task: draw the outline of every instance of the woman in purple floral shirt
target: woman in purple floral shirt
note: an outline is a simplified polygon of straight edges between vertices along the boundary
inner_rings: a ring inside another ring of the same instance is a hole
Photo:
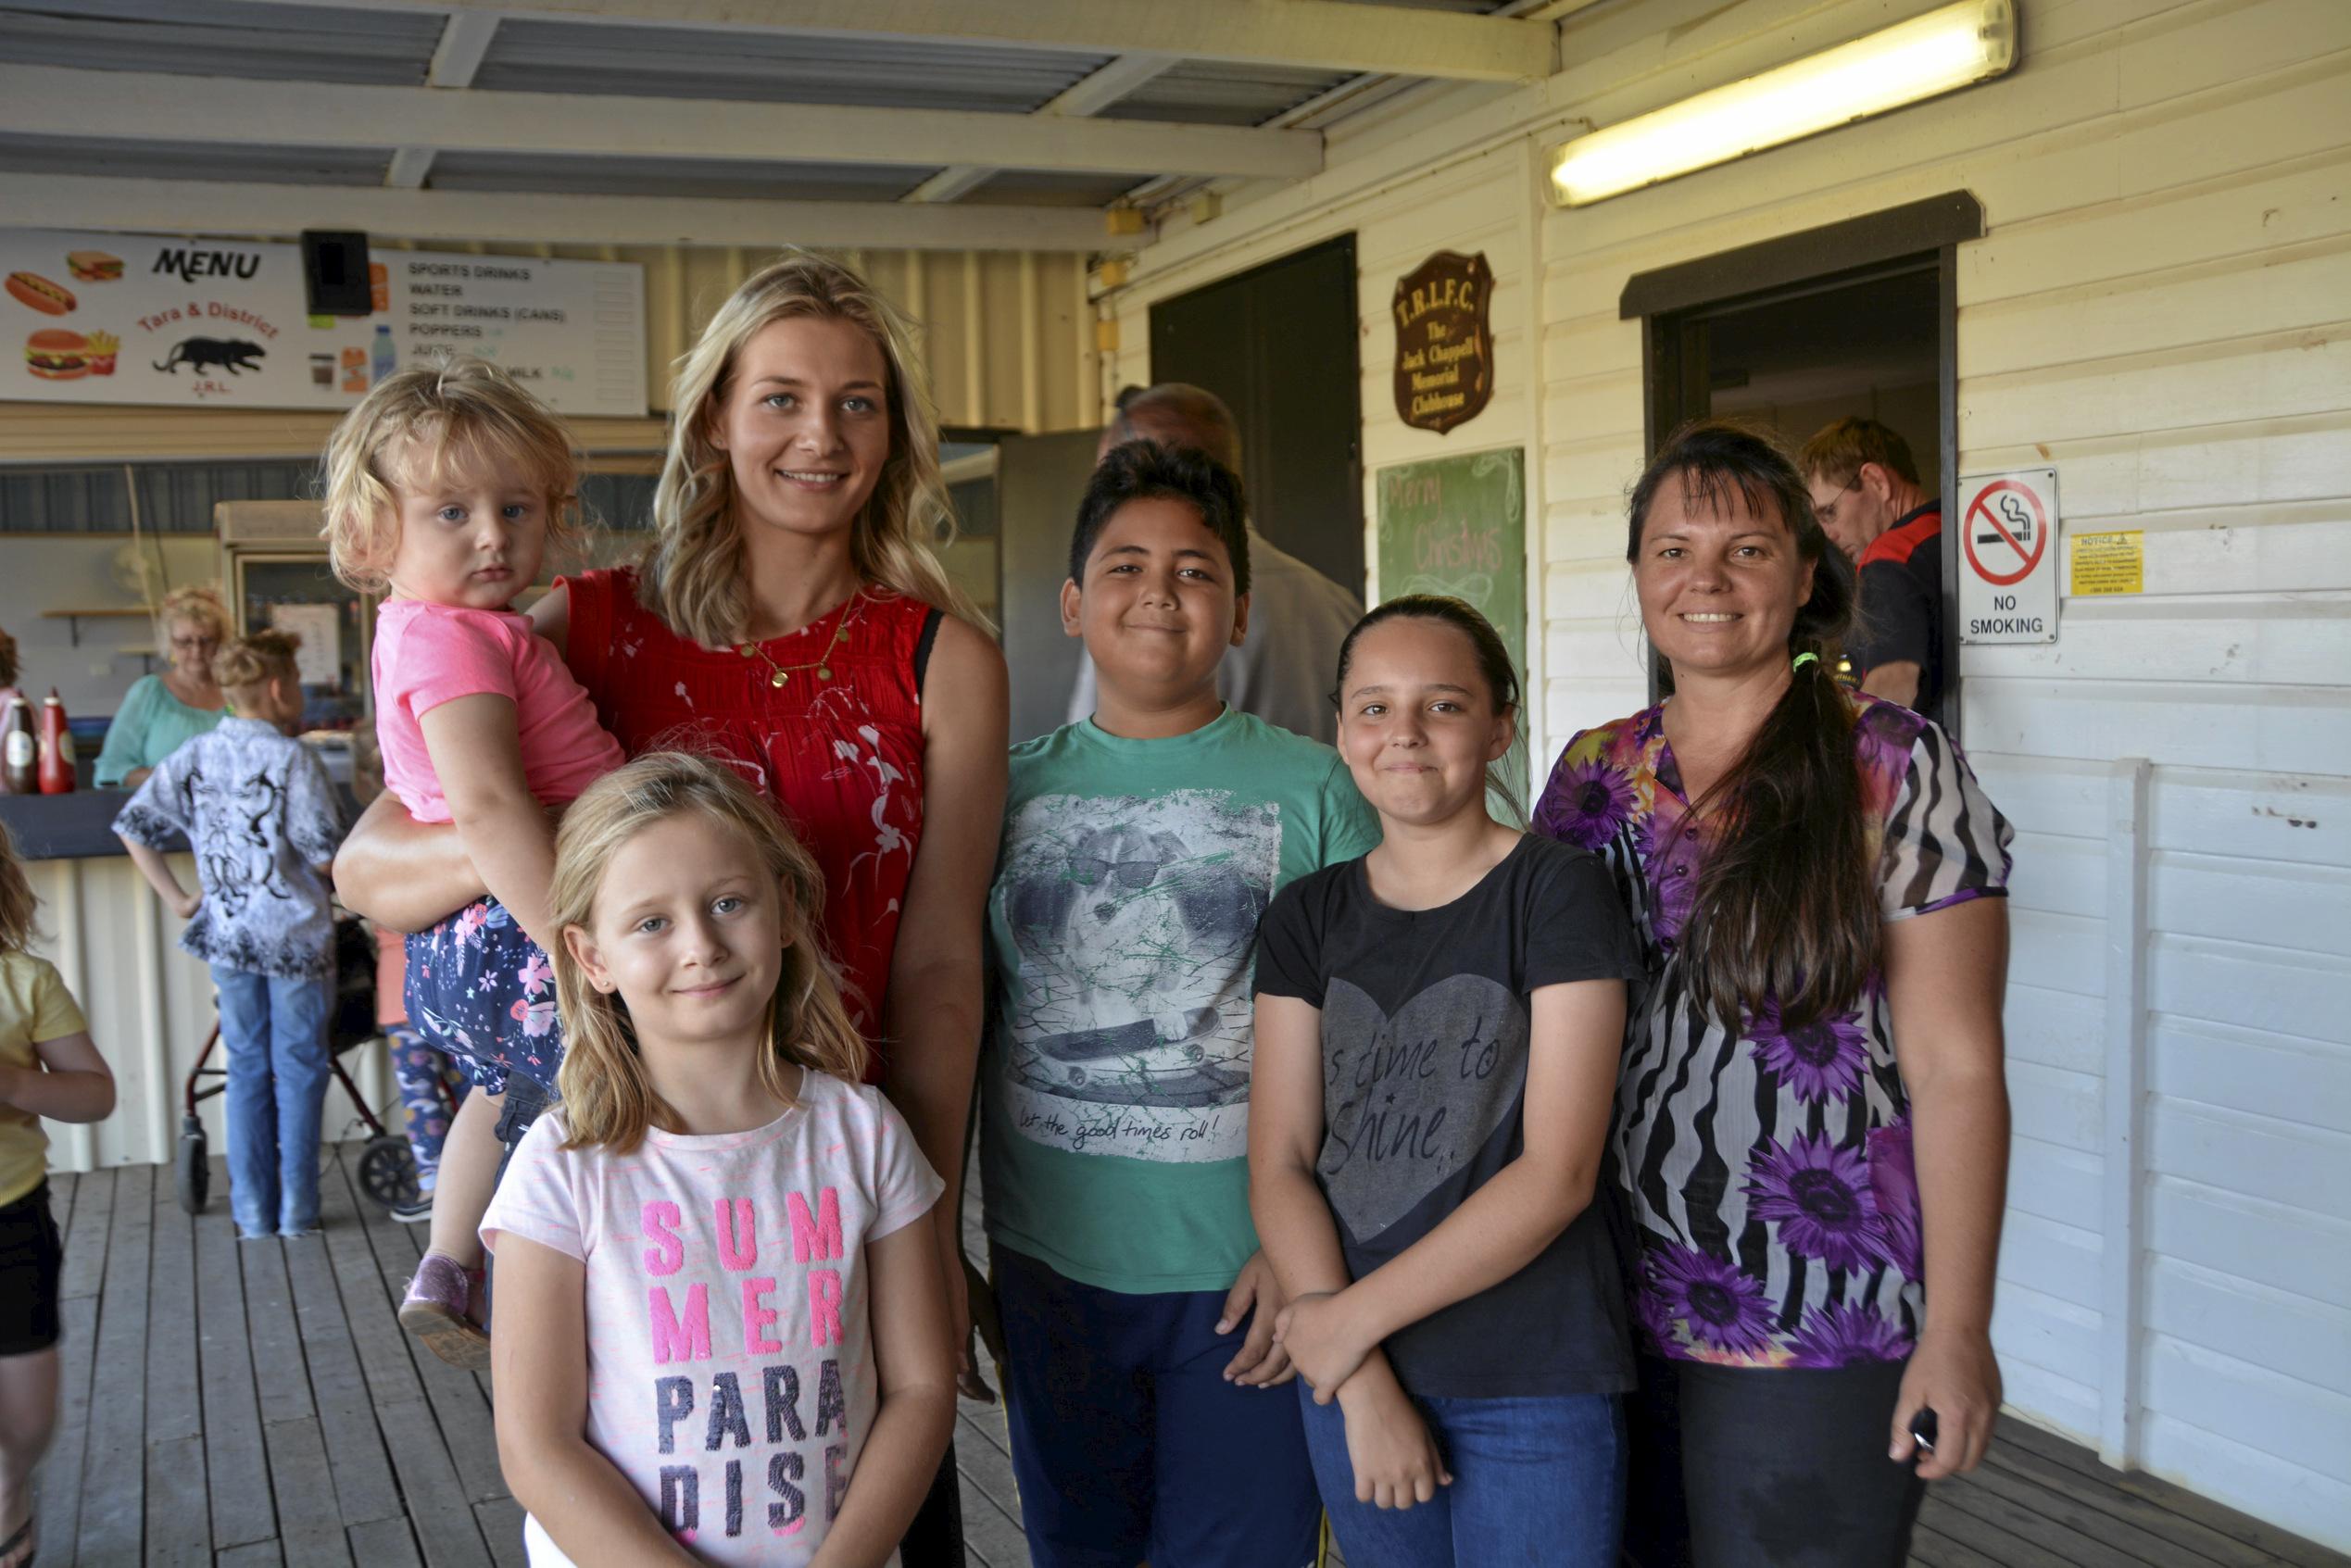
[[[1634,1303],[1645,1356],[1633,1411],[1628,1549],[1640,1563],[1875,1568],[1903,1563],[1924,1481],[1971,1469],[1983,1454],[2001,1396],[1988,1330],[2009,1135],[2001,1060],[2009,829],[1940,727],[1905,708],[1842,689],[1829,672],[1854,608],[1852,571],[1821,533],[1797,470],[1768,439],[1734,426],[1704,423],[1678,433],[1634,488],[1628,551],[1647,638],[1669,667],[1671,700],[1571,738],[1537,807],[1536,829],[1603,856],[1632,914],[1648,976],[1636,989],[1619,1083],[1614,1154],[1641,1252]],[[1939,1417],[1931,1451],[1908,1436],[1920,1409]]]

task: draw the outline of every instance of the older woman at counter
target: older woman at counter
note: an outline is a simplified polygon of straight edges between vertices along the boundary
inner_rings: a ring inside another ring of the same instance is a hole
[[[94,783],[101,788],[136,788],[159,762],[192,736],[210,731],[221,719],[226,702],[211,673],[211,661],[229,631],[228,614],[218,592],[207,586],[191,585],[173,590],[163,601],[158,617],[159,640],[169,646],[170,663],[161,673],[144,675],[130,687],[109,728],[94,768]]]

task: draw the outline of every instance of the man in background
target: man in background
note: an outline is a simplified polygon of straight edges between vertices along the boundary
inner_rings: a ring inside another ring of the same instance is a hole
[[[1846,418],[1823,428],[1804,445],[1799,459],[1819,522],[1834,544],[1856,563],[1859,583],[1859,615],[1846,649],[1865,691],[1930,715],[1942,694],[1941,502],[1922,491],[1917,468],[1904,437],[1872,419]]]
[[[1251,519],[1248,528],[1251,583],[1248,631],[1242,646],[1227,650],[1217,671],[1217,691],[1228,706],[1328,745],[1335,740],[1337,713],[1332,698],[1339,645],[1364,610],[1358,596],[1265,540]],[[1172,383],[1121,392],[1113,417],[1103,432],[1097,460],[1120,445],[1138,438],[1197,449],[1245,478],[1238,424],[1227,406],[1213,393],[1190,384]],[[1068,714],[1072,722],[1091,717],[1096,705],[1096,676],[1091,661],[1082,657]]]

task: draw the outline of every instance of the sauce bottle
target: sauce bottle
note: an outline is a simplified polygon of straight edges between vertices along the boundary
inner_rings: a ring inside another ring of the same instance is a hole
[[[73,739],[59,696],[54,686],[44,703],[40,729],[37,769],[39,791],[45,796],[72,792],[76,784],[76,758]]]
[[[29,794],[36,792],[36,746],[29,704],[20,696],[9,698],[5,713],[0,715],[0,793]]]

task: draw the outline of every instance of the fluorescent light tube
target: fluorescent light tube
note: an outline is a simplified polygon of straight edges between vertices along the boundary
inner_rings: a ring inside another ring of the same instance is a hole
[[[1552,197],[1561,206],[1578,207],[1783,144],[2001,75],[2012,67],[2016,54],[2015,0],[1961,0],[1867,36],[1562,144],[1553,150]]]

